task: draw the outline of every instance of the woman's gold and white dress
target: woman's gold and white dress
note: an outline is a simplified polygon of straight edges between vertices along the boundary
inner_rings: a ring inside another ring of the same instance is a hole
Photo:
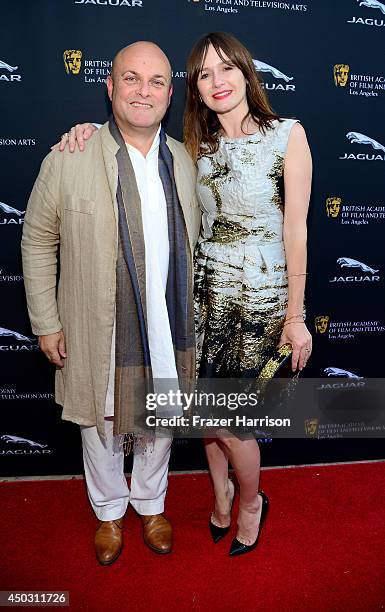
[[[203,213],[202,231],[196,250],[195,303],[197,330],[199,376],[204,378],[221,377],[256,377],[261,368],[274,352],[279,341],[287,308],[288,288],[283,236],[284,187],[283,180],[284,161],[290,131],[296,120],[273,120],[273,129],[236,139],[219,137],[219,150],[214,154],[201,157],[198,161],[197,194]]]

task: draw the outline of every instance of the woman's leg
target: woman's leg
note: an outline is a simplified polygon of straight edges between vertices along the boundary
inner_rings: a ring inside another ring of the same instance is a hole
[[[260,518],[262,509],[261,498],[258,494],[259,488],[260,464],[260,454],[258,444],[255,439],[251,439],[241,440],[235,437],[222,437],[221,442],[230,460],[238,481],[240,490],[240,501],[239,506],[237,539],[243,543],[249,545],[253,544],[258,534]]]
[[[234,486],[228,477],[228,459],[224,449],[217,439],[205,439],[204,441],[206,454],[208,462],[214,490],[215,500],[214,512],[211,519],[218,527],[227,527],[230,523],[230,509],[232,500],[234,493]]]

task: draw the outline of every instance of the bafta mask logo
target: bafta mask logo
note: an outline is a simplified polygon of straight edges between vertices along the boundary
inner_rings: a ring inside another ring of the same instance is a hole
[[[336,64],[333,69],[334,79],[335,85],[338,87],[345,87],[348,81],[349,71],[350,70],[349,65],[345,64]]]
[[[317,434],[318,427],[319,421],[315,418],[311,418],[313,419],[308,419],[304,421],[306,435],[313,436]]]
[[[337,218],[340,212],[341,205],[342,201],[342,199],[338,197],[330,197],[326,199],[326,208],[327,216],[330,218]]]
[[[81,67],[82,51],[78,50],[65,50],[63,54],[64,65],[67,74],[78,75]]]
[[[315,316],[315,327],[316,333],[324,334],[327,331],[330,318],[329,316],[325,315]]]

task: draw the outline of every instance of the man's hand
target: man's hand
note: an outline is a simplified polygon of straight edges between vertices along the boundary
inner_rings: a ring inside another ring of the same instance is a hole
[[[64,151],[68,143],[69,150],[72,154],[75,150],[77,145],[80,151],[84,151],[85,147],[85,141],[89,139],[97,129],[94,124],[88,123],[81,124],[77,124],[69,130],[70,131],[62,135],[60,142],[51,147],[51,150],[55,150]]]
[[[67,356],[65,348],[65,338],[62,330],[58,332],[53,334],[38,336],[39,347],[46,356],[51,363],[60,368],[64,367],[64,360]]]

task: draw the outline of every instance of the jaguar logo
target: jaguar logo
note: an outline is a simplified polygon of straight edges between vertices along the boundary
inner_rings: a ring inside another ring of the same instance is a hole
[[[350,70],[349,65],[345,64],[336,64],[335,66],[334,64],[333,72],[335,85],[341,87],[345,87],[348,81],[349,71]]]
[[[16,436],[10,435],[2,435],[0,438],[2,440],[8,444],[9,443],[18,444],[22,444],[31,447],[40,448],[42,449],[47,448],[48,445],[39,443],[31,440]]]
[[[282,79],[286,82],[288,82],[292,81],[294,77],[290,77],[286,75],[278,69],[268,64],[258,60],[253,59],[253,62],[255,67],[257,71],[263,72],[267,72],[271,73],[274,77],[278,79]]]
[[[370,273],[374,275],[380,271],[378,269],[376,270],[357,260],[345,257],[341,257],[337,259],[337,263],[343,268],[344,267],[351,267],[358,268],[364,272]]]
[[[381,2],[378,0],[357,0],[359,4],[360,8],[362,6],[369,8],[379,9],[385,16],[385,5]]]
[[[15,74],[15,72],[20,67],[16,66],[12,66],[4,61],[0,60],[0,71],[4,73],[0,75],[0,82],[19,82],[22,80],[22,76],[19,74]],[[5,74],[4,71],[9,71],[7,72],[11,74]]]
[[[21,211],[6,204],[2,202],[0,202],[0,209],[4,211],[5,213],[10,214],[14,214],[20,217],[24,215],[26,211]]]
[[[34,339],[21,334],[12,330],[5,328],[0,327],[0,337],[13,337],[18,340],[21,341],[28,342],[32,342],[35,340]]]
[[[12,73],[18,69],[18,66],[13,67],[6,63],[0,60],[0,69],[5,69]]]
[[[362,377],[355,374],[349,371],[340,368],[332,367],[328,367],[324,369],[324,373],[329,377],[339,377],[361,379]]]
[[[363,134],[356,132],[347,132],[346,136],[352,144],[355,143],[367,145],[371,145],[373,149],[380,150],[385,152],[385,146],[373,139]]]

